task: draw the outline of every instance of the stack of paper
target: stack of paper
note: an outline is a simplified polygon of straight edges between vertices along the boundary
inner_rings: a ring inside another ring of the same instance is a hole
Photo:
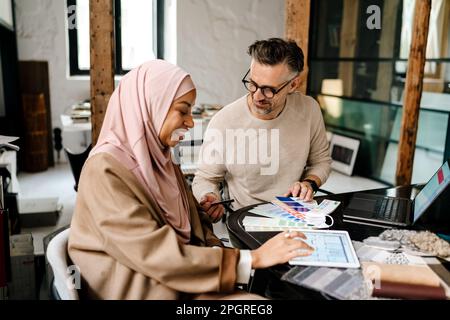
[[[254,213],[268,218],[278,219],[282,219],[291,221],[296,222],[304,222],[304,220],[296,217],[285,211],[277,206],[273,204],[265,204],[256,207],[249,211],[250,213]]]
[[[311,266],[307,267],[303,266],[298,266],[291,269],[283,275],[282,280],[292,283],[296,285],[312,289],[339,300],[361,300],[372,299],[370,287],[364,279],[363,275],[360,269],[353,269],[318,267]]]
[[[328,200],[324,200],[319,204],[315,201],[307,202],[303,201],[298,198],[294,197],[275,197],[277,198],[271,202],[287,212],[296,217],[304,219],[309,213],[314,213],[323,215],[327,215],[333,212],[340,205],[339,201]]]
[[[323,200],[320,205],[316,201],[308,202],[304,202],[295,198],[289,198],[277,197],[277,199],[270,203],[257,206],[249,211],[250,212],[263,217],[248,217],[244,218],[243,223],[246,230],[251,232],[260,231],[277,231],[301,229],[315,229],[316,227],[307,223],[305,218],[307,217],[308,213],[320,213],[324,215],[330,214],[332,212],[339,206],[340,202],[328,200]]]
[[[273,204],[269,203],[269,204],[260,205],[248,211],[258,215],[262,217],[245,217],[243,221],[244,226],[246,231],[251,232],[256,232],[260,231],[264,232],[289,230],[310,228],[303,219],[299,219]]]
[[[284,219],[278,219],[258,217],[245,217],[243,221],[244,227],[247,232],[256,232],[260,231],[265,232],[276,231],[295,230],[299,230],[303,229],[310,228],[309,226],[302,222],[296,222]]]

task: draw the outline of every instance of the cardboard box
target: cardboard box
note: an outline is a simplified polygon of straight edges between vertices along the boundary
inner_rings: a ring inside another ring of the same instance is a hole
[[[36,280],[33,239],[31,234],[11,235],[10,242],[11,266],[11,281],[8,285],[9,297],[10,300],[33,300],[37,299]]]
[[[19,198],[18,204],[19,206],[19,214],[21,225],[21,227],[26,228],[40,227],[47,226],[56,226],[60,213],[62,209],[62,205],[58,204],[58,197],[50,197],[48,198]]]

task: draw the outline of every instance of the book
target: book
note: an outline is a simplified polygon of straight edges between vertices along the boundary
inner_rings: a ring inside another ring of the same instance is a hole
[[[295,285],[307,288],[321,293],[322,295],[331,297],[340,300],[362,300],[371,299],[371,292],[369,287],[364,280],[361,269],[320,267],[312,266],[296,266],[292,268],[282,276],[281,280],[289,282]]]
[[[325,199],[319,204],[315,201],[306,202],[299,199],[295,197],[276,197],[271,203],[281,208],[287,212],[298,218],[303,219],[308,216],[309,213],[314,214],[329,215],[339,207],[340,203],[341,202],[337,201],[329,200]]]

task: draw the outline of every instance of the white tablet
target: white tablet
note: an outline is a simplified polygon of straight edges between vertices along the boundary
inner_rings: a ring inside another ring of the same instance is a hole
[[[298,257],[291,260],[288,262],[292,265],[319,266],[324,267],[353,268],[359,268],[360,264],[348,233],[347,231],[325,230],[299,230],[307,236],[306,242],[315,249],[312,255],[304,257]]]

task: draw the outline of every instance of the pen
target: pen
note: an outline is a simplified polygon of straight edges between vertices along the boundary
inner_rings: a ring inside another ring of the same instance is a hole
[[[229,204],[235,201],[233,200],[235,199],[229,199],[231,200],[226,200],[210,204],[212,205],[210,206],[213,206],[223,204]]]

